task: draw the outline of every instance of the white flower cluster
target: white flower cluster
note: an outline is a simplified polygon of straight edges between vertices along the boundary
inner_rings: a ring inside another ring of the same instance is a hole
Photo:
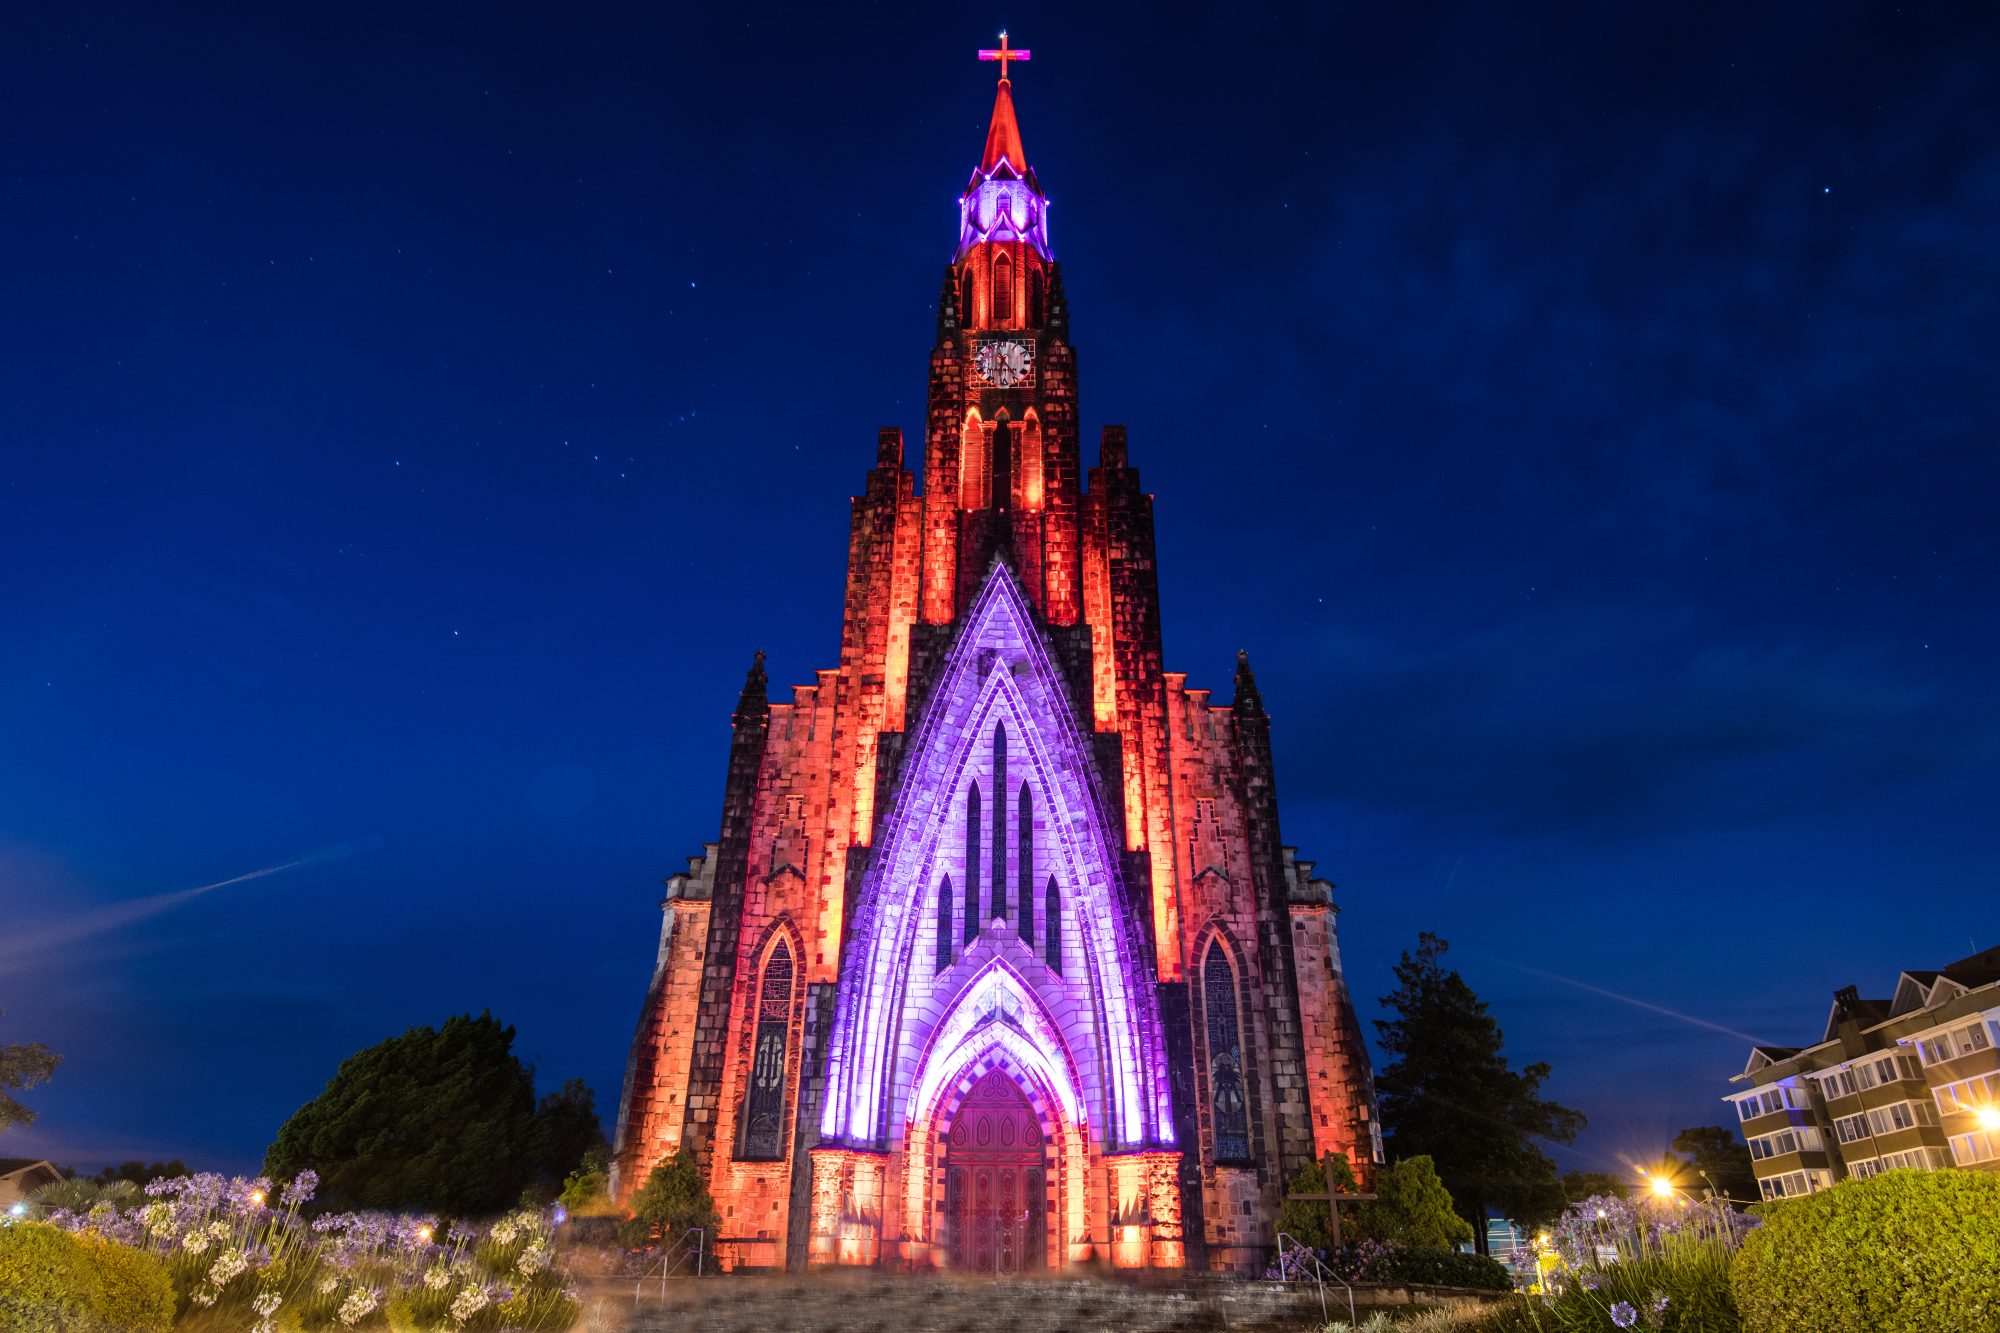
[[[435,1265],[425,1272],[422,1279],[425,1287],[432,1291],[438,1291],[451,1284],[452,1278],[450,1271],[441,1265]]]
[[[183,1248],[190,1254],[198,1255],[206,1251],[210,1245],[210,1241],[206,1233],[200,1230],[192,1230],[185,1235],[182,1242]]]
[[[504,1246],[510,1244],[517,1238],[518,1228],[514,1220],[510,1217],[502,1220],[494,1225],[490,1233],[492,1240],[496,1243]]]
[[[487,1293],[482,1286],[469,1285],[462,1289],[451,1305],[450,1312],[453,1318],[462,1324],[481,1309],[488,1303]]]
[[[319,1295],[329,1295],[339,1286],[339,1279],[334,1276],[328,1276],[319,1283],[317,1288]]]
[[[365,1289],[357,1289],[349,1295],[339,1308],[338,1317],[345,1326],[353,1327],[375,1310],[378,1299],[373,1291]]]
[[[155,1202],[145,1206],[141,1213],[142,1222],[148,1231],[155,1235],[164,1235],[170,1233],[174,1227],[171,1210],[165,1203]]]
[[[211,1267],[207,1280],[218,1289],[225,1286],[248,1268],[248,1262],[241,1250],[231,1249],[222,1253]]]
[[[519,1258],[518,1265],[522,1274],[531,1276],[547,1268],[551,1259],[550,1249],[542,1241],[536,1240],[525,1248]]]
[[[196,1289],[191,1298],[192,1303],[199,1307],[205,1308],[214,1304],[220,1293],[214,1289],[207,1286],[203,1286]]]
[[[252,1307],[260,1317],[258,1324],[253,1328],[253,1333],[276,1333],[277,1327],[274,1316],[275,1312],[282,1303],[282,1297],[275,1292],[267,1291],[258,1296],[252,1303]]]

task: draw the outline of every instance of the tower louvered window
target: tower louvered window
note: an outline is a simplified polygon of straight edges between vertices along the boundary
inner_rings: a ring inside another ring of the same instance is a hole
[[[1203,1002],[1208,1049],[1210,1094],[1215,1160],[1220,1163],[1247,1163],[1250,1159],[1245,1091],[1234,972],[1219,938],[1211,940],[1203,969]]]
[[[1003,253],[995,258],[993,265],[992,294],[993,307],[991,324],[995,327],[1008,327],[1013,323],[1014,307],[1014,296],[1013,265],[1011,259]]]
[[[1063,972],[1061,900],[1055,877],[1051,875],[1047,883],[1045,898],[1045,959],[1049,967],[1059,975]]]
[[[1044,282],[1040,271],[1032,271],[1029,280],[1029,309],[1028,324],[1033,327],[1040,327],[1045,321]]]
[[[746,1115],[744,1157],[751,1159],[777,1160],[783,1157],[782,1123],[785,1098],[786,1055],[794,975],[793,957],[787,943],[781,939],[766,959],[758,994],[755,1044]]]

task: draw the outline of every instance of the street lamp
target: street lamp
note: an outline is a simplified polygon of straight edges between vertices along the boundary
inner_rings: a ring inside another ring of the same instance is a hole
[[[1990,1105],[1976,1108],[1973,1113],[1975,1121],[1981,1130],[1988,1132],[2000,1131],[2000,1110]]]

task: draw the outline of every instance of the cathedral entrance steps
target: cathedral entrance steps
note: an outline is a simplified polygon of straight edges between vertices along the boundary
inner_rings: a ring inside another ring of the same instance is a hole
[[[1193,1333],[1227,1329],[1247,1333],[1290,1333],[1324,1327],[1316,1295],[1256,1281],[1158,1278],[1142,1283],[1062,1275],[1045,1278],[901,1277],[831,1273],[781,1277],[730,1277],[672,1285],[663,1299],[649,1295],[635,1304],[628,1284],[606,1285],[591,1299],[588,1328],[615,1333],[875,1333],[966,1333],[999,1329],[1010,1333],[1072,1333],[1083,1330],[1124,1330],[1130,1333]]]

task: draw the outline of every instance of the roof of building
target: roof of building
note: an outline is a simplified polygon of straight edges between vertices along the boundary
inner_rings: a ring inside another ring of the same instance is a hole
[[[998,83],[995,103],[980,166],[981,173],[989,175],[1004,158],[1016,174],[1026,174],[1027,162],[1011,96],[1011,81],[1003,77]]]
[[[20,1158],[0,1158],[0,1175],[11,1175],[18,1171],[40,1165],[53,1165],[42,1159]]]
[[[1874,1033],[1896,1023],[1895,1035],[1881,1038],[1890,1046],[1910,1039],[1911,1022],[1898,1022],[1922,1011],[1936,1009],[1967,993],[2000,983],[2000,946],[1974,953],[1937,969],[1906,969],[1899,973],[1894,995],[1888,999],[1861,998],[1852,986],[1836,991],[1821,1040],[1806,1048],[1754,1044],[1744,1070],[1730,1081],[1741,1082],[1766,1067],[1808,1056],[1800,1068],[1820,1068],[1825,1062],[1809,1054],[1835,1044],[1842,1021],[1852,1017],[1861,1033]],[[1840,1064],[1847,1056],[1834,1056],[1831,1062]],[[1920,1029],[1927,1020],[1912,1020]]]

